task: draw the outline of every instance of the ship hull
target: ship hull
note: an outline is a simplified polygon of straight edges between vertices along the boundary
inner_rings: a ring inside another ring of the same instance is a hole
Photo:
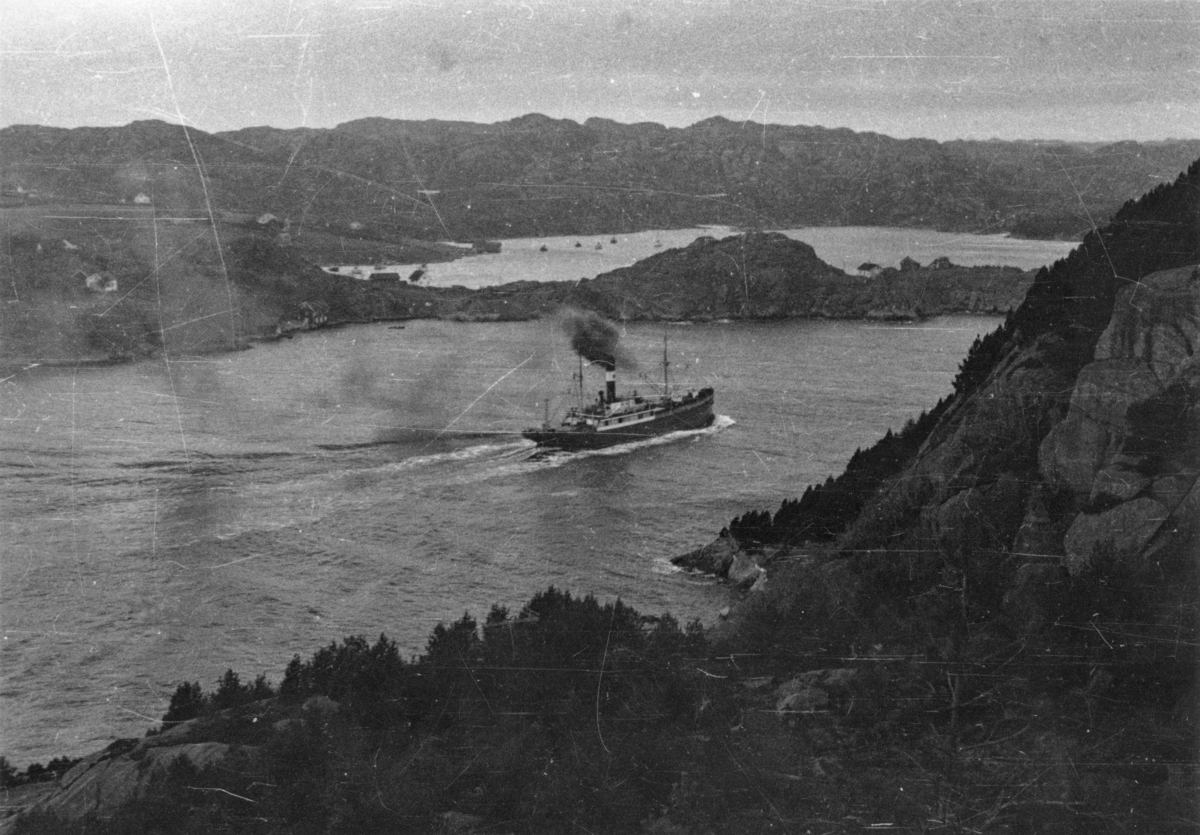
[[[713,394],[709,393],[692,401],[680,404],[649,420],[633,424],[598,430],[590,427],[563,429],[543,428],[526,430],[522,435],[543,447],[566,450],[583,450],[596,449],[644,440],[672,432],[705,428],[713,423]]]

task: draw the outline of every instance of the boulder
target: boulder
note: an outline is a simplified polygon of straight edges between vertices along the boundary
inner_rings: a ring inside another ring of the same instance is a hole
[[[1075,414],[1052,429],[1041,442],[1038,454],[1040,472],[1046,483],[1057,489],[1070,491],[1077,494],[1090,494],[1097,473],[1103,465],[1105,455],[1112,441],[1112,436],[1104,424],[1084,414]]]
[[[1128,501],[1138,496],[1151,484],[1151,478],[1137,469],[1138,462],[1125,455],[1118,455],[1096,472],[1087,502],[1092,505],[1115,501],[1119,502]]]
[[[743,551],[737,551],[727,569],[726,578],[739,589],[748,589],[755,585],[758,580],[765,572],[758,564],[753,556]]]
[[[1200,344],[1200,267],[1190,266],[1155,273],[1124,289],[1116,300],[1112,318],[1097,343],[1093,359],[1100,361],[1118,358],[1136,359],[1152,371],[1163,385],[1169,384],[1188,360],[1195,356]]]
[[[726,534],[719,537],[710,544],[670,560],[673,564],[682,568],[698,571],[720,577],[726,577],[735,558],[740,552],[740,546],[735,538]]]
[[[1118,559],[1126,560],[1139,554],[1166,520],[1169,512],[1162,504],[1148,497],[1142,497],[1119,505],[1099,514],[1079,514],[1071,524],[1064,539],[1066,566],[1072,574],[1077,574],[1091,564],[1093,557],[1102,552],[1109,552]]]
[[[1177,514],[1189,495],[1195,492],[1197,480],[1195,472],[1189,475],[1181,473],[1162,476],[1153,480],[1148,490],[1147,494]]]
[[[314,717],[322,719],[326,719],[337,713],[340,707],[338,702],[324,695],[317,695],[308,698],[301,707],[302,714],[308,717]]]
[[[1039,449],[1039,468],[1043,477],[1053,486],[1086,496],[1091,493],[1098,473],[1120,452],[1121,443],[1129,432],[1128,413],[1131,407],[1161,392],[1163,387],[1159,379],[1147,366],[1136,360],[1120,358],[1091,363],[1080,372],[1071,399],[1067,417],[1046,436]]]
[[[776,712],[782,719],[797,714],[821,712],[829,708],[835,698],[849,694],[851,687],[859,675],[854,668],[830,668],[809,671],[799,674],[783,684],[776,691]]]

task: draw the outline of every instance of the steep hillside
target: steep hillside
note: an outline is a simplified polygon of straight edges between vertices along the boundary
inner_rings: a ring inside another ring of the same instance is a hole
[[[1023,507],[1035,491],[1061,493],[1062,481],[1052,451],[1070,443],[1057,428],[1073,409],[1099,413],[1108,440],[1117,447],[1131,427],[1124,412],[1176,385],[1188,386],[1195,369],[1191,358],[1195,350],[1195,280],[1187,270],[1200,261],[1200,215],[1196,188],[1200,167],[1194,164],[1174,185],[1162,187],[1123,208],[1110,225],[1086,237],[1082,246],[1039,276],[1010,323],[1011,334],[980,387],[951,405],[919,456],[849,529],[841,545],[850,550],[875,547],[902,532],[914,532],[922,526],[912,515],[932,502],[945,503],[961,492],[1007,481],[1021,486],[1015,504]],[[1100,361],[1113,363],[1106,377],[1090,382]],[[1087,499],[1074,496],[1069,506],[1077,511]],[[1170,361],[1154,353],[1154,345],[1169,353]],[[1139,363],[1154,369],[1150,376],[1134,367]],[[1129,335],[1135,323],[1145,331],[1139,336]],[[1072,394],[1072,385],[1083,385],[1085,393]],[[1114,331],[1128,344],[1118,348]],[[1101,454],[1095,463],[1100,470],[1106,461]],[[1088,405],[1099,396],[1105,406]],[[1075,492],[1089,493],[1079,482]],[[1096,430],[1086,440],[1098,441]]]
[[[1083,366],[1096,359],[1097,346],[1124,304],[1137,309],[1154,298],[1155,283],[1183,280],[1168,278],[1145,279],[1153,273],[1187,267],[1199,261],[1196,182],[1197,164],[1173,184],[1155,189],[1140,200],[1127,204],[1109,225],[1089,235],[1070,256],[1038,274],[1026,298],[999,331],[978,342],[964,362],[955,385],[955,395],[934,409],[936,419],[919,421],[905,433],[907,453],[885,455],[890,463],[871,466],[886,476],[871,485],[867,511],[844,518],[838,532],[848,524],[840,546],[848,551],[890,547],[901,536],[918,536],[928,519],[922,515],[929,501],[944,502],[962,489],[1003,481],[1022,486],[1015,501],[1021,507],[1042,478],[1039,472],[1039,446],[1048,432],[1066,417],[1073,383]],[[1154,324],[1155,333],[1179,333],[1172,343],[1186,369],[1195,325],[1185,290],[1152,307],[1163,321]],[[798,541],[806,522],[806,512],[789,506],[782,522],[763,534],[769,542]],[[1113,374],[1105,385],[1129,387],[1139,376]],[[1154,395],[1156,390],[1135,389],[1141,397]]]
[[[910,714],[902,702],[926,703],[933,723],[882,736],[946,779],[953,768],[965,779],[1019,781],[953,823],[980,831],[1188,831],[1196,822],[1196,702],[1200,528],[1200,190],[1200,161],[1177,180],[1130,204],[1069,257],[1039,275],[1026,300],[997,334],[977,344],[956,384],[956,394],[906,431],[863,454],[871,460],[841,477],[772,513],[751,513],[735,521],[717,543],[690,556],[694,563],[756,586],[719,634],[723,651],[751,653],[778,682],[830,655],[865,659],[891,679],[884,703],[898,720]],[[948,744],[952,753],[926,761],[918,751],[925,744]],[[862,510],[841,517],[827,511],[854,496]]]

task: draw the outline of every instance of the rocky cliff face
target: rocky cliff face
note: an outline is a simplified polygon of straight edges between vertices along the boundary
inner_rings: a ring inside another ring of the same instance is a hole
[[[1056,582],[1062,567],[1075,576],[1102,565],[1105,571],[1117,567],[1163,594],[1159,615],[1172,625],[1188,615],[1178,596],[1187,593],[1190,571],[1185,552],[1195,543],[1200,515],[1200,422],[1196,419],[1200,390],[1197,315],[1200,304],[1200,267],[1188,266],[1144,276],[1119,293],[1110,322],[1089,361],[1074,379],[1048,360],[1057,338],[1049,333],[1010,353],[993,371],[987,383],[970,400],[953,408],[919,457],[877,497],[837,544],[844,553],[913,549],[954,567],[968,586],[984,586],[967,597],[979,606],[996,604],[996,582],[1004,585],[1010,605],[1022,607],[1032,582]]]
[[[918,456],[874,498],[837,544],[845,555],[896,549],[922,554],[932,564],[950,566],[963,585],[965,605],[980,607],[980,617],[1004,605],[1019,619],[1038,619],[1037,583],[1057,582],[1064,567],[1071,576],[1118,571],[1160,604],[1153,607],[1163,629],[1192,617],[1179,594],[1194,594],[1194,567],[1185,555],[1195,545],[1200,512],[1197,495],[1199,367],[1196,360],[1200,290],[1196,189],[1200,164],[1176,184],[1126,208],[1123,219],[1095,235],[1069,259],[1040,276],[1025,305],[1014,315],[1016,333],[978,391],[951,405]]]
[[[1095,567],[1098,560],[1116,560],[1135,575],[1162,588],[1160,616],[1177,619],[1183,614],[1175,581],[1187,567],[1180,543],[1194,541],[1200,517],[1200,410],[1200,363],[1196,357],[1200,344],[1200,265],[1155,273],[1129,285],[1118,296],[1111,321],[1098,342],[1093,360],[1081,370],[1073,389],[1065,419],[1046,434],[1038,449],[1038,469],[1041,479],[1036,504],[1029,508],[1013,549],[1048,547],[1074,575]],[[1057,525],[1066,531],[1039,540],[1045,497],[1066,507]]]
[[[990,368],[976,369],[977,380],[951,399],[917,453],[882,484],[832,546],[859,575],[894,573],[903,561],[906,576],[896,589],[878,588],[878,601],[898,601],[939,589],[957,589],[965,623],[1006,622],[1006,628],[1036,629],[1048,615],[1046,596],[1058,585],[1113,577],[1137,590],[1155,630],[1188,629],[1193,612],[1182,600],[1195,593],[1195,567],[1187,555],[1197,542],[1200,441],[1198,426],[1197,312],[1200,307],[1200,166],[1199,162],[1178,180],[1125,207],[1110,226],[1091,234],[1071,256],[1039,274],[1026,299],[996,338]],[[730,542],[711,551],[732,563]]]

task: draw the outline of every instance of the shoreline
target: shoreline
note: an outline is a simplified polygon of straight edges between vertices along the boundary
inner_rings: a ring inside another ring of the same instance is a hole
[[[434,321],[456,324],[489,324],[530,322],[553,317],[558,311],[532,311],[524,315],[500,317],[491,315],[456,312],[446,315],[404,316],[337,321],[276,334],[263,334],[245,337],[243,343],[235,347],[217,346],[176,355],[173,359],[206,357],[250,350],[257,345],[273,344],[308,334],[356,326],[380,324],[401,325],[411,322]],[[829,321],[883,324],[918,323],[931,321],[948,316],[974,316],[994,318],[1006,316],[1013,308],[1003,309],[951,309],[929,314],[910,315],[902,312],[873,311],[861,316],[815,315],[749,316],[699,316],[688,318],[664,316],[633,316],[620,320],[624,324],[660,323],[674,325],[715,324],[755,322],[770,323],[793,321]],[[128,365],[147,360],[162,360],[164,351],[158,350],[138,355],[45,359],[0,359],[0,383],[9,376],[35,370],[96,369]]]

